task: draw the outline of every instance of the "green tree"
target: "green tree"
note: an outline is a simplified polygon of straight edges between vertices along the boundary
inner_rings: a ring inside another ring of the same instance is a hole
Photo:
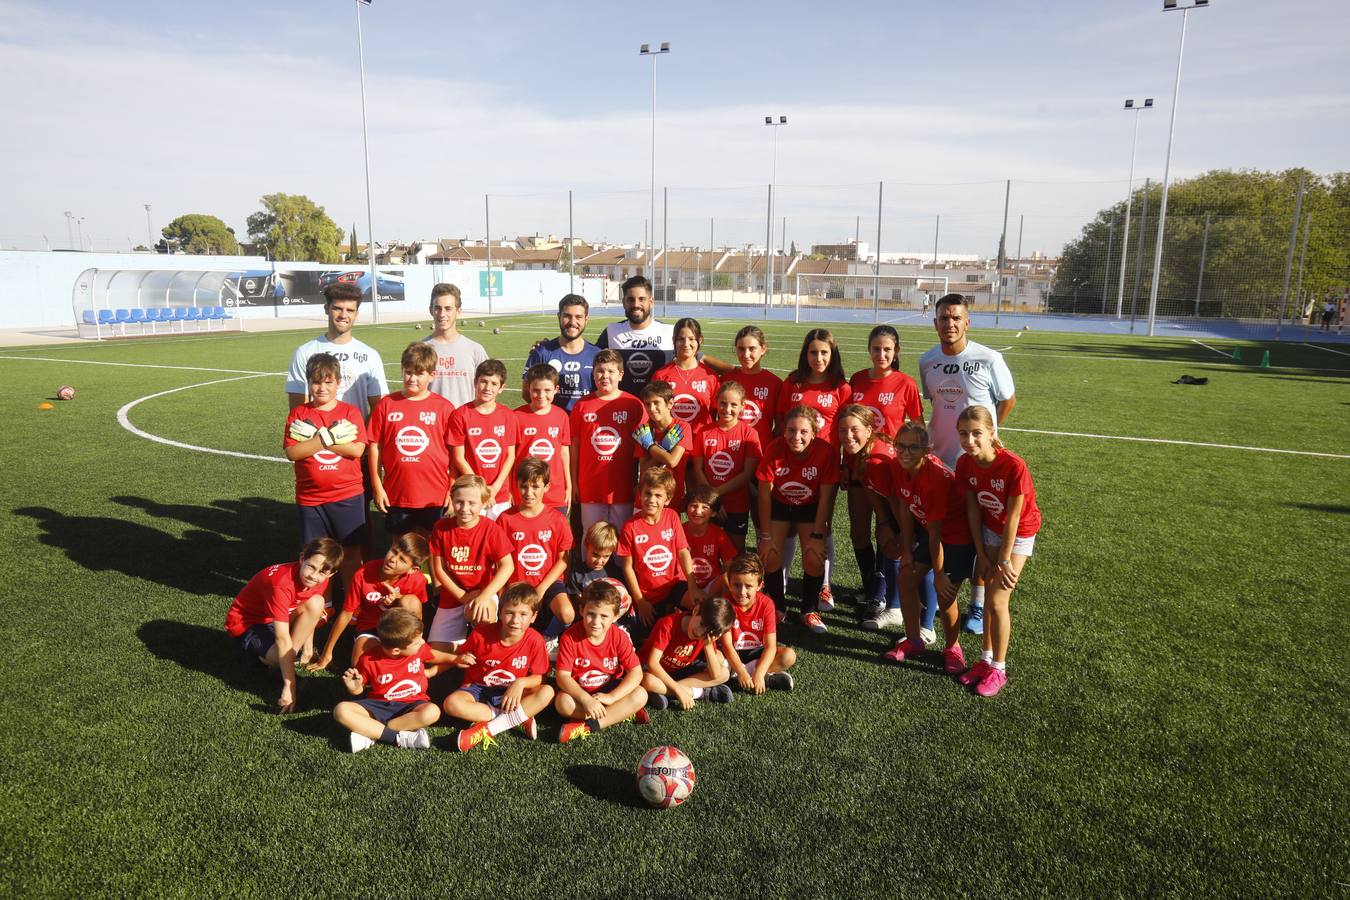
[[[1305,170],[1293,169],[1281,172],[1215,170],[1174,184],[1170,187],[1159,287],[1158,314],[1269,318],[1279,314],[1299,175],[1305,176],[1304,193],[1287,312],[1298,308],[1298,266],[1303,261],[1302,292],[1318,295],[1344,282],[1350,262],[1350,248],[1341,237],[1350,229],[1350,173],[1318,176]],[[1151,284],[1161,186],[1150,186],[1148,220],[1142,221],[1143,187],[1135,189],[1129,235],[1122,236],[1125,202],[1103,209],[1063,251],[1047,304],[1052,311],[1114,311],[1123,252],[1126,271],[1124,309],[1130,311],[1136,275],[1140,284],[1137,314],[1145,315]],[[1302,255],[1304,230],[1307,234],[1307,257]],[[1143,251],[1138,251],[1141,226],[1143,230]]]
[[[176,246],[180,252],[199,254],[236,255],[239,251],[239,245],[234,233],[222,220],[214,216],[202,214],[188,214],[177,217],[162,229],[162,235],[171,246]]]
[[[332,263],[341,261],[339,246],[342,237],[340,229],[321,207],[305,196],[276,193],[264,195],[260,200],[264,209],[249,216],[247,222],[249,235],[252,240],[264,242],[270,248],[273,259]]]
[[[350,234],[348,248],[347,261],[352,261],[357,258],[358,250],[356,226],[353,224]]]

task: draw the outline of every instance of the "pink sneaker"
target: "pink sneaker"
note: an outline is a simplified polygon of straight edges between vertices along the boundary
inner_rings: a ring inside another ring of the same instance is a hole
[[[981,659],[959,676],[958,680],[960,684],[968,686],[977,684],[993,669],[991,664]]]
[[[963,651],[959,644],[956,644],[951,647],[943,650],[944,666],[945,670],[948,674],[957,675],[965,671],[967,667]]]
[[[883,658],[896,663],[901,663],[907,658],[913,659],[923,652],[926,646],[922,640],[907,638],[896,643],[892,649],[882,654]]]
[[[988,674],[980,681],[975,690],[978,695],[984,697],[992,697],[999,693],[1009,680],[1006,671],[997,669],[991,666]]]

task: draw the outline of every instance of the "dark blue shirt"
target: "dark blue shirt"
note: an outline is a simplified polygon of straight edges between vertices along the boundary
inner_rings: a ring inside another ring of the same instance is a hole
[[[594,360],[600,348],[589,342],[583,342],[583,348],[579,353],[571,354],[561,350],[559,337],[544,342],[531,352],[526,363],[526,371],[536,364],[547,363],[559,372],[560,384],[553,404],[569,412],[578,400],[593,390],[593,374]]]

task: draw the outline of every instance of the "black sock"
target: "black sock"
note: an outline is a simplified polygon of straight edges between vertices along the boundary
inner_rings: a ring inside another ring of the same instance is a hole
[[[802,581],[802,601],[801,610],[803,615],[816,611],[819,601],[819,595],[824,583],[823,574],[819,575],[804,574]]]
[[[871,543],[863,546],[853,545],[853,552],[861,575],[864,599],[869,600],[874,594],[876,582],[877,555]]]
[[[377,742],[393,746],[397,746],[397,733],[385,725],[382,732]]]
[[[600,729],[600,725],[598,720],[593,718],[588,718],[583,722],[591,733],[597,733]]]
[[[784,574],[783,570],[767,573],[766,584],[767,593],[773,601],[776,610],[782,610],[785,606]]]

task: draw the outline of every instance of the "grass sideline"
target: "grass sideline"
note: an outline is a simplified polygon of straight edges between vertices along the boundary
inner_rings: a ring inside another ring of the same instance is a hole
[[[575,746],[535,745],[507,734],[492,752],[443,753],[452,730],[437,725],[434,751],[342,753],[330,710],[342,687],[332,674],[304,680],[299,714],[273,715],[276,686],[240,659],[220,627],[229,601],[248,576],[296,551],[291,467],[170,447],[136,437],[117,425],[116,410],[142,396],[251,372],[280,373],[307,331],[0,350],[7,469],[0,527],[8,651],[2,665],[10,724],[0,742],[6,794],[0,800],[0,884],[8,895],[384,894],[449,888],[481,896],[583,894],[950,895],[1339,894],[1350,879],[1350,839],[1340,822],[1350,801],[1350,704],[1344,687],[1341,566],[1350,512],[1346,459],[1007,432],[1034,474],[1046,525],[1015,597],[1009,687],[994,701],[975,699],[942,675],[938,658],[896,668],[877,661],[889,638],[863,632],[841,611],[821,638],[790,625],[784,638],[799,648],[798,689],[617,728]],[[1271,350],[1272,369],[1238,364],[1190,341],[983,331],[971,337],[1005,352],[1019,391],[1011,427],[1350,454],[1349,361],[1296,345],[1242,343],[1244,361]],[[184,443],[277,457],[285,403],[278,374],[182,390],[138,405],[128,416],[139,429]],[[684,808],[656,813],[637,804],[630,775],[642,751],[673,742],[693,758],[699,785]],[[517,316],[465,331],[516,367],[551,319]],[[400,349],[420,335],[409,325],[359,326],[396,377]],[[805,326],[768,322],[772,367],[791,368]],[[847,371],[863,367],[866,326],[836,326]],[[705,319],[706,350],[726,358],[738,319]],[[911,374],[933,331],[902,327],[902,367]],[[837,586],[857,584],[841,502]],[[37,410],[65,382],[77,387],[76,401]],[[1206,388],[1170,385],[1182,372],[1210,377]]]

